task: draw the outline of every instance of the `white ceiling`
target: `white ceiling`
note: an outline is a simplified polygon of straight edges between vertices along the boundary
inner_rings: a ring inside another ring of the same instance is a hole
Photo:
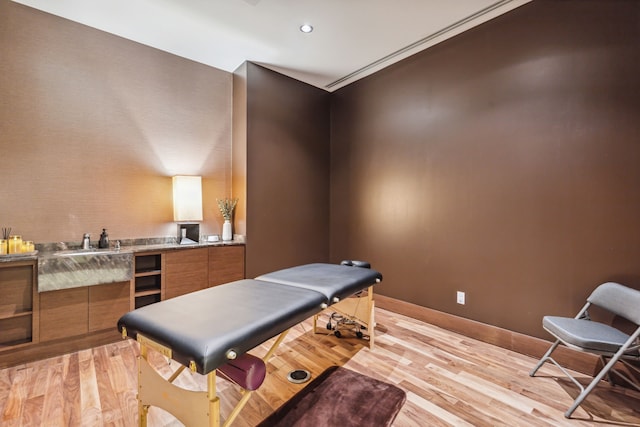
[[[245,61],[251,61],[328,91],[335,90],[450,37],[526,3],[531,0],[55,0],[13,0],[19,3],[183,57],[227,71],[232,72]],[[302,23],[310,23],[315,29],[310,35],[299,32]]]

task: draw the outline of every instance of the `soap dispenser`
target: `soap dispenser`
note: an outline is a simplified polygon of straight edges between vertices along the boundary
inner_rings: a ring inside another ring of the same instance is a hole
[[[88,233],[84,233],[83,238],[82,245],[82,249],[83,249],[87,250],[91,248],[90,243],[90,234]]]
[[[109,240],[108,235],[106,231],[106,229],[103,229],[101,234],[100,237],[98,245],[99,248],[109,248]]]

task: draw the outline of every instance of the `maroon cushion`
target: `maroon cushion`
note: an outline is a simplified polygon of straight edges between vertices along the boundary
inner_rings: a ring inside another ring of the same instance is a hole
[[[220,376],[238,385],[244,389],[252,391],[258,389],[265,379],[266,371],[266,366],[263,360],[255,356],[246,353],[239,356],[235,359],[219,367],[218,372]]]

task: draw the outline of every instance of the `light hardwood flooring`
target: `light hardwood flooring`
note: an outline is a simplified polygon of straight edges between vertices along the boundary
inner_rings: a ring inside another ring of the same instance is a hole
[[[566,379],[556,377],[558,371],[550,365],[543,367],[534,379],[527,374],[536,361],[532,358],[462,336],[389,311],[377,309],[376,349],[370,352],[365,341],[350,336],[339,339],[331,335],[313,334],[310,320],[294,327],[269,363],[267,379],[241,413],[234,426],[254,426],[304,386],[291,384],[285,378],[292,369],[307,369],[315,377],[330,365],[340,365],[361,373],[395,384],[407,392],[407,399],[393,426],[547,426],[640,425],[640,393],[602,383],[573,415],[578,419],[566,420],[563,415],[579,391]],[[137,344],[130,339],[107,345],[0,371],[0,426],[135,426],[137,421],[136,389],[137,385],[136,357],[138,353]],[[219,378],[218,386],[223,420],[241,395],[232,385]],[[150,408],[149,426],[180,426],[179,422],[162,410]],[[192,389],[205,390],[206,382],[203,376],[184,372],[175,383]],[[155,353],[151,362],[167,377],[178,365]],[[266,352],[268,342],[251,352],[259,356]]]

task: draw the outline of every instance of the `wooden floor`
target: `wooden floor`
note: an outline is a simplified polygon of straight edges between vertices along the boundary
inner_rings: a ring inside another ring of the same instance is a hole
[[[534,359],[490,345],[387,311],[377,309],[376,351],[369,351],[364,340],[312,334],[310,321],[293,328],[268,365],[268,377],[251,399],[233,426],[253,426],[278,407],[305,385],[290,384],[285,377],[292,369],[307,369],[315,376],[331,365],[339,365],[397,385],[407,392],[407,400],[393,426],[547,426],[640,425],[640,393],[602,383],[573,415],[580,419],[567,420],[562,416],[577,394],[577,389],[567,380],[556,378],[557,371],[551,366],[543,367],[536,378],[529,377],[528,372],[535,363]],[[136,388],[137,384],[136,362],[137,345],[131,339],[59,357],[0,370],[0,426],[135,426],[137,418]],[[222,403],[222,418],[226,417],[241,394],[224,380],[217,380]],[[162,410],[151,408],[150,426],[180,426],[179,422]],[[175,382],[181,386],[204,391],[204,377],[186,372]],[[155,353],[151,362],[166,376],[177,366]],[[252,351],[257,355],[265,354],[267,345]]]

